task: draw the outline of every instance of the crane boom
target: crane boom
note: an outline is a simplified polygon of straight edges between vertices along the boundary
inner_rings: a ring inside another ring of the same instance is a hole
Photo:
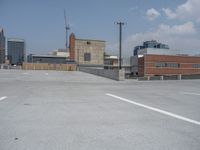
[[[66,12],[64,8],[64,15],[65,27],[66,41],[66,51],[68,51],[68,30],[70,30],[69,24],[67,22],[66,16]]]

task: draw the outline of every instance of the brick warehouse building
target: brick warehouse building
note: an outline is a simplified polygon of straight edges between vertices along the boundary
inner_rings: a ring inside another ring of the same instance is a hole
[[[172,75],[176,75],[183,74],[181,75],[192,74],[200,74],[200,57],[195,56],[191,56],[165,55],[145,55],[142,57],[138,58],[138,76],[142,77],[145,76],[151,76]]]
[[[104,59],[105,45],[105,41],[99,40],[80,39],[76,39],[74,34],[72,33],[70,36],[69,41],[69,45],[70,59],[73,60],[74,60],[78,63],[76,64],[93,65],[103,65],[104,63]]]

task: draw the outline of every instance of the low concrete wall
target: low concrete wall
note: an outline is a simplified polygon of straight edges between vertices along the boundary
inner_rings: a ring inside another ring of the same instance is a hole
[[[193,79],[200,79],[200,74],[192,74],[184,75],[178,74],[180,75],[172,75],[158,76],[151,76],[139,77],[138,80],[178,80]]]
[[[23,63],[22,68],[24,70],[51,70],[66,71],[76,71],[76,65],[74,64],[56,64],[40,63]]]
[[[123,81],[125,78],[125,73],[123,69],[121,70],[109,70],[105,69],[93,68],[83,67],[79,67],[79,71],[80,71],[92,74],[99,76],[105,77],[108,78],[119,81]]]
[[[194,74],[190,75],[183,75],[182,74],[181,79],[200,79],[200,74]]]

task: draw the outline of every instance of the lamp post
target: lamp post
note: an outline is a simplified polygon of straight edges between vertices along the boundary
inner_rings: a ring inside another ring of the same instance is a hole
[[[78,56],[77,61],[77,65],[79,69],[79,49],[77,49],[77,58]]]

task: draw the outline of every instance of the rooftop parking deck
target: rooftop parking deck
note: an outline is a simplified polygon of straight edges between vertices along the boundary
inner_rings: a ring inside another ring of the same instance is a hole
[[[134,80],[116,81],[93,75],[80,72],[41,71],[4,70],[0,70],[0,150],[131,150],[135,149],[142,150],[147,150],[151,149],[156,150],[199,150],[200,144],[200,80],[162,81],[140,81]]]

